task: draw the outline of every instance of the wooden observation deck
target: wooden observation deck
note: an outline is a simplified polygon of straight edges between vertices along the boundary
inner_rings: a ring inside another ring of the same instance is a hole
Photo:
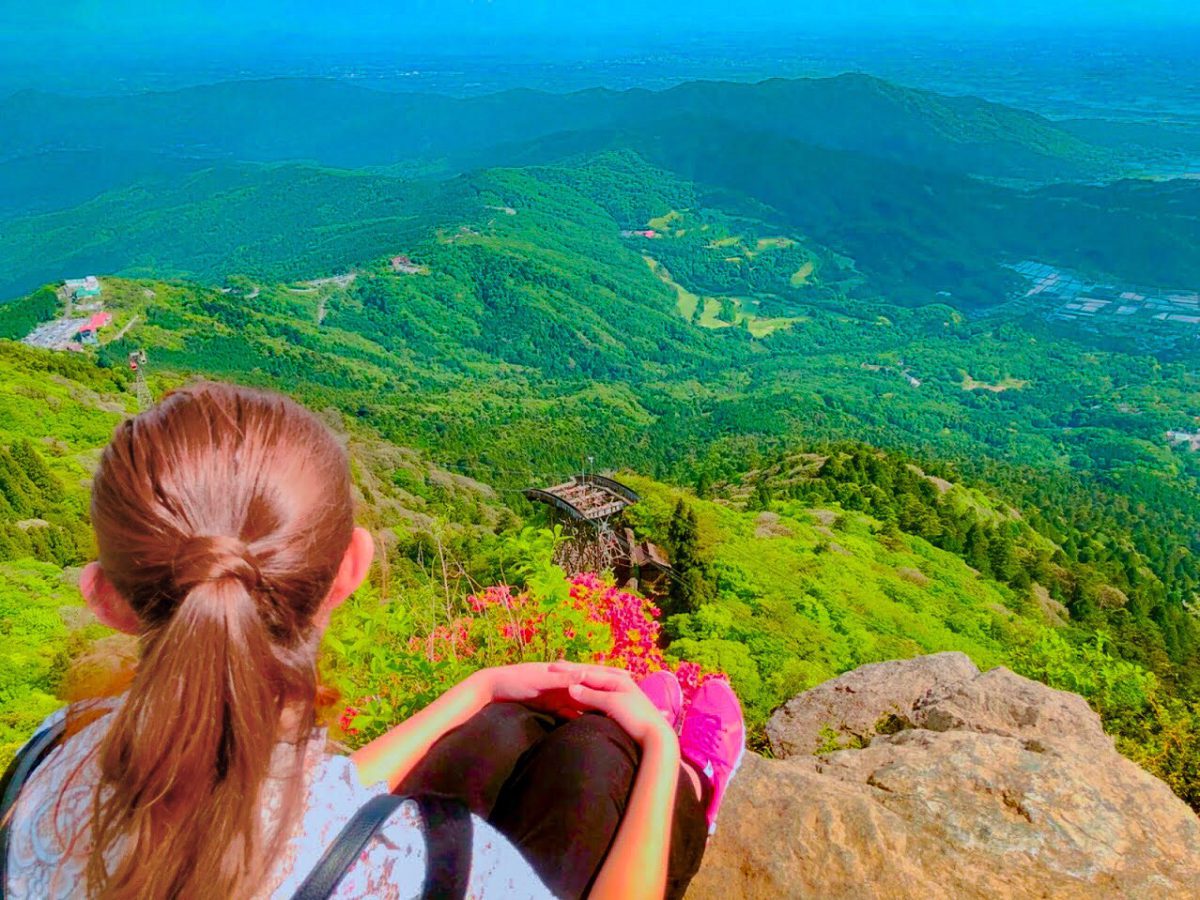
[[[532,488],[525,490],[524,494],[528,499],[547,504],[576,521],[597,522],[610,518],[640,499],[634,491],[614,480],[601,475],[584,474],[573,477],[567,482],[544,489]]]
[[[662,550],[648,541],[637,542],[630,528],[614,528],[613,518],[640,499],[636,492],[611,478],[594,474],[580,474],[563,483],[547,488],[531,488],[524,491],[526,498],[549,505],[569,538],[556,549],[555,562],[569,573],[612,571],[620,583],[636,582],[639,577],[645,582],[644,588],[659,594],[665,593],[664,582],[671,574],[671,566]]]

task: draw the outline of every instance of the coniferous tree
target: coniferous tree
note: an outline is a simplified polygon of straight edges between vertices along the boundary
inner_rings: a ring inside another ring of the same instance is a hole
[[[991,572],[991,561],[989,553],[989,542],[986,531],[976,522],[971,525],[966,534],[964,541],[963,556],[968,564],[985,575]]]
[[[0,493],[16,516],[25,517],[33,515],[40,504],[36,487],[5,447],[0,447]]]
[[[764,511],[769,510],[773,499],[772,492],[768,483],[763,477],[757,480],[749,505],[749,509]]]
[[[1015,553],[1012,539],[1007,532],[1001,530],[993,533],[989,541],[988,550],[989,563],[991,571],[998,580],[1009,581],[1012,577],[1015,566]]]
[[[693,611],[705,600],[711,597],[707,562],[700,555],[698,521],[694,509],[686,505],[681,497],[677,503],[668,527],[667,540],[673,572],[666,606],[668,614]]]
[[[21,468],[32,483],[44,494],[61,492],[61,487],[30,440],[23,437],[9,448],[10,455],[17,465]]]
[[[17,535],[18,531],[15,527],[3,526],[0,530],[0,561],[14,559],[27,553],[28,548],[22,544]]]
[[[903,535],[896,520],[891,518],[885,520],[882,528],[879,534],[880,541],[885,547],[894,552],[904,549]]]

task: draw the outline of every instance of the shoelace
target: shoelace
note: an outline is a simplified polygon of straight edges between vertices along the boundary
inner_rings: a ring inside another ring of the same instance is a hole
[[[697,742],[700,748],[708,757],[703,763],[710,765],[713,758],[719,758],[723,749],[720,743],[720,738],[725,732],[721,718],[714,714],[693,710],[688,713],[689,718],[696,717],[700,719],[700,723],[697,729],[689,723],[688,730],[689,736],[699,733]]]

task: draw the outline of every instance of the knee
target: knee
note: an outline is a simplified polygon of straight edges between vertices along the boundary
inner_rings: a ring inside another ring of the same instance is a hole
[[[628,749],[636,750],[636,743],[615,720],[599,713],[587,713],[564,724],[559,731],[575,740],[585,742],[596,742]]]
[[[511,727],[515,725],[520,725],[534,719],[543,719],[548,717],[522,704],[515,702],[503,701],[505,702],[492,702],[483,707],[473,718],[497,728]]]
[[[553,718],[516,702],[494,702],[487,705],[463,726],[469,733],[469,739],[481,741],[480,747],[493,746],[528,745],[539,739],[554,727]]]
[[[555,754],[563,765],[576,770],[582,769],[592,776],[602,776],[607,780],[618,784],[627,781],[631,783],[639,761],[640,754],[636,744],[616,722],[604,715],[586,714],[559,727],[547,738],[548,750]]]
[[[520,704],[504,702],[489,704],[461,725],[444,735],[434,746],[435,754],[470,757],[481,752],[488,752],[492,757],[512,753],[513,761],[543,737],[554,725],[553,720]]]

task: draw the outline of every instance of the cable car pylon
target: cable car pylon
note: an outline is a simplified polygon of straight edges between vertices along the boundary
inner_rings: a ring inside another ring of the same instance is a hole
[[[138,403],[138,412],[144,412],[153,406],[153,398],[146,382],[144,374],[148,359],[146,351],[141,349],[130,352],[128,359],[129,366],[135,377],[135,391]]]

